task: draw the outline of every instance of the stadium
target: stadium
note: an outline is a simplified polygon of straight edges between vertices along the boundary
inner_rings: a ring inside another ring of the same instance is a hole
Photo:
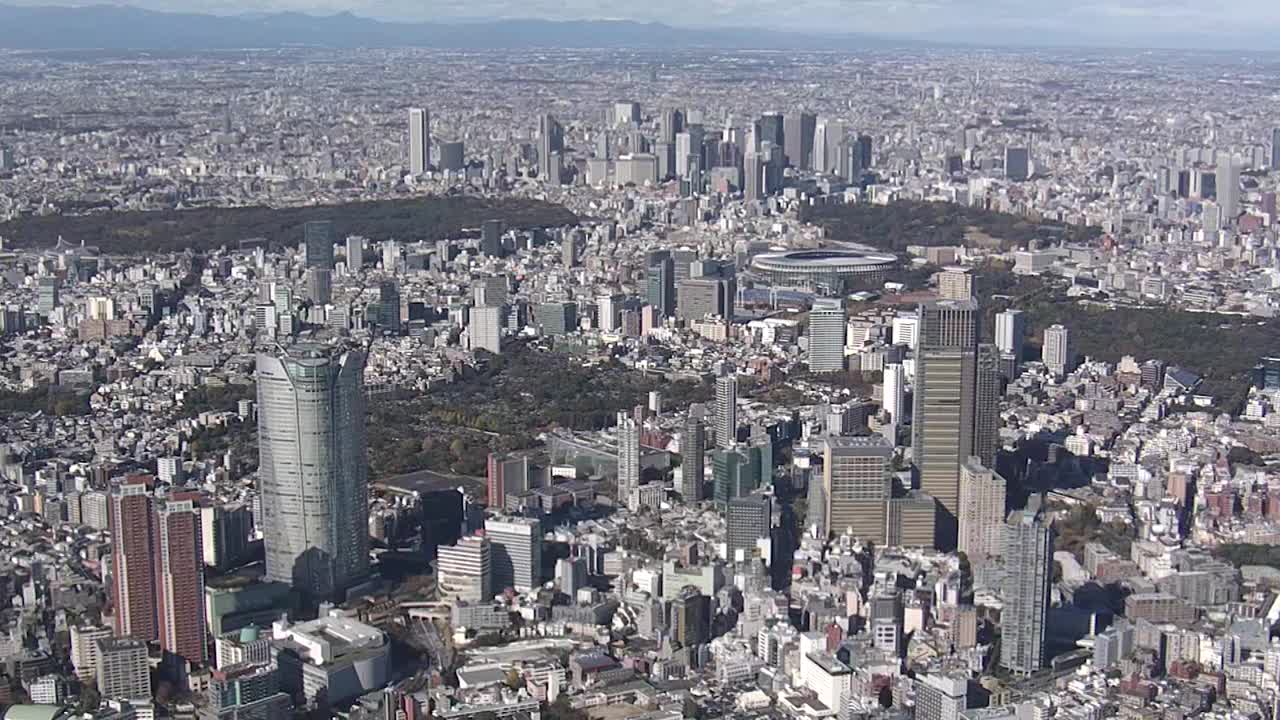
[[[793,287],[842,293],[882,283],[887,272],[898,266],[897,256],[872,250],[825,249],[773,252],[755,256],[751,263],[752,272],[776,287]]]

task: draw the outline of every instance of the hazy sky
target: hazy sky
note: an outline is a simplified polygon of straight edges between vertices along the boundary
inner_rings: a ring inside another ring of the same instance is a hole
[[[1280,0],[1066,0],[467,0],[202,0],[123,0],[123,4],[162,10],[232,13],[290,10],[324,14],[343,11],[385,20],[450,20],[475,18],[618,19],[661,22],[678,26],[776,27],[797,30],[930,34],[963,28],[1016,28],[1087,36],[1216,35],[1280,33]],[[0,0],[18,4],[90,4],[75,0]]]

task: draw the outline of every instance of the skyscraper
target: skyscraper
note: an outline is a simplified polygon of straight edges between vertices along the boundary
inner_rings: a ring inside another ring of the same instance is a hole
[[[986,466],[976,457],[970,457],[961,465],[959,532],[958,550],[967,554],[972,563],[980,564],[1000,553],[1005,518],[1006,484],[1005,479]]]
[[[784,150],[788,164],[798,169],[809,170],[813,169],[812,155],[816,125],[816,116],[808,112],[793,112],[787,114],[784,119]]]
[[[1044,331],[1042,356],[1045,365],[1055,376],[1062,377],[1074,369],[1074,358],[1070,340],[1070,331],[1059,323],[1051,326]]]
[[[326,220],[320,221],[310,221],[304,224],[303,233],[304,266],[310,268],[332,269],[334,264],[334,237],[333,222]]]
[[[492,580],[492,554],[490,542],[486,537],[473,535],[460,539],[454,546],[442,546],[437,548],[436,573],[439,590],[445,596],[471,602],[487,601],[493,599]]]
[[[883,369],[882,407],[890,416],[890,421],[896,425],[901,425],[904,419],[905,407],[905,371],[902,363],[887,363]]]
[[[259,472],[267,579],[287,583],[314,598],[336,597],[368,575],[369,553],[365,401],[363,389],[364,356],[361,352],[308,343],[295,345],[275,354],[258,354],[256,372],[259,419]]]
[[[879,435],[863,437],[830,437],[825,440],[823,452],[823,482],[826,505],[825,528],[836,535],[849,532],[856,537],[877,543],[883,542],[886,536],[886,513],[891,491],[891,481],[888,470],[893,448]]]
[[[626,412],[618,412],[617,417],[617,467],[618,471],[617,488],[617,497],[620,504],[628,504],[632,496],[632,491],[640,485],[640,424]]]
[[[1236,157],[1230,154],[1225,154],[1218,160],[1216,182],[1217,198],[1222,210],[1223,226],[1233,224],[1240,213],[1240,196],[1241,192],[1240,175],[1240,166]]]
[[[1280,127],[1275,127],[1271,133],[1271,152],[1270,156],[1271,160],[1270,166],[1272,170],[1280,170]]]
[[[743,195],[746,202],[760,201],[765,195],[765,168],[764,161],[759,152],[749,149],[744,155]]]
[[[844,370],[844,351],[846,335],[846,315],[842,300],[819,299],[814,301],[809,317],[809,329],[808,364],[810,371],[815,373],[834,372]]]
[[[159,640],[162,649],[193,664],[202,664],[206,658],[204,598],[204,573],[201,525],[194,493],[178,493],[156,503],[156,527],[157,531],[156,566],[159,595]]]
[[[692,647],[706,643],[710,638],[710,598],[700,592],[697,587],[690,585],[681,589],[671,605],[671,620],[672,638],[683,647]]]
[[[670,252],[664,250],[649,253],[646,259],[646,295],[647,302],[665,317],[674,317],[676,305],[675,272],[673,260]]]
[[[316,267],[307,269],[306,280],[307,299],[314,305],[326,305],[330,303],[332,298],[332,270]]]
[[[409,122],[410,138],[409,159],[410,171],[412,175],[417,176],[424,174],[429,168],[430,146],[430,115],[428,110],[421,108],[414,108],[409,110]]]
[[[978,346],[976,354],[975,371],[974,416],[973,442],[971,453],[989,467],[994,467],[1000,442],[999,434],[1001,417],[999,404],[1001,395],[1002,377],[1000,369],[1000,353],[993,344],[983,343]]]
[[[539,520],[527,518],[494,518],[486,521],[485,530],[491,549],[492,587],[495,592],[500,592],[510,587],[522,593],[542,583],[542,553],[543,537]]]
[[[470,314],[469,341],[472,351],[482,349],[494,354],[501,354],[501,333],[505,308],[501,306],[472,307]]]
[[[968,268],[958,267],[949,267],[940,272],[938,278],[939,294],[941,299],[963,301],[972,299],[974,295],[974,277]]]
[[[997,314],[995,318],[995,344],[1002,354],[1011,354],[1019,361],[1021,360],[1024,346],[1026,325],[1026,318],[1022,311],[1014,309],[1009,309]]]
[[[1005,171],[1006,179],[1017,182],[1026,181],[1030,176],[1030,157],[1029,150],[1025,147],[1005,147]]]
[[[112,582],[116,635],[145,641],[155,640],[159,637],[155,560],[157,542],[154,517],[151,478],[143,476],[131,476],[112,488],[110,500],[111,518],[114,540],[112,547]]]
[[[682,496],[687,503],[699,502],[703,495],[702,491],[705,471],[705,427],[701,416],[692,407],[685,421],[680,441],[681,456]]]
[[[727,374],[716,379],[715,433],[717,446],[721,448],[731,448],[736,443],[737,429],[737,383],[736,376],[732,374]]]
[[[756,123],[756,144],[760,146],[767,142],[778,147],[785,147],[784,116],[776,112],[765,112]]]
[[[564,148],[563,128],[553,115],[545,114],[540,117],[539,132],[539,176],[545,183],[556,184],[561,183],[561,158]]]
[[[133,699],[151,699],[151,689],[147,642],[140,639],[128,638],[104,638],[96,641],[98,662],[96,676],[98,693],[104,698]]]
[[[359,273],[363,265],[363,238],[356,236],[349,236],[346,240],[347,273]]]
[[[1046,618],[1049,606],[1054,546],[1053,529],[1042,520],[1037,507],[1011,513],[1004,531],[1003,551],[1005,570],[1002,598],[1004,605],[1001,616],[1001,665],[1017,675],[1028,676],[1041,669],[1044,664]]]
[[[758,541],[770,538],[772,504],[768,497],[759,493],[731,499],[728,503],[726,513],[726,544],[728,561],[732,563],[737,560],[737,551],[742,550],[743,559],[750,559]]]
[[[398,334],[400,330],[401,310],[401,299],[399,287],[395,280],[384,280],[379,283],[379,300],[377,321],[380,328],[385,332],[392,334]]]
[[[968,683],[963,677],[955,677],[943,675],[929,674],[918,677],[915,687],[915,720],[960,720],[960,715],[967,707]]]
[[[945,548],[954,547],[956,531],[955,521],[959,492],[960,462],[973,452],[976,393],[976,356],[978,307],[975,302],[942,300],[920,306],[920,317],[913,419],[913,458],[920,478],[920,489],[938,501],[940,514],[937,523],[937,545]]]

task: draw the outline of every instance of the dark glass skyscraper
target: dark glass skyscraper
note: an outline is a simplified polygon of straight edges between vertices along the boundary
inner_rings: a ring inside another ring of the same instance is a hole
[[[647,271],[647,302],[666,317],[672,317],[675,311],[676,299],[674,263],[670,251],[656,251],[649,254],[646,261]]]

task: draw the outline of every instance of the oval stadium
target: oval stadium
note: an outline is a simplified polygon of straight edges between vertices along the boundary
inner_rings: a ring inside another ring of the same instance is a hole
[[[898,265],[897,256],[883,252],[833,249],[774,252],[754,256],[751,263],[752,272],[776,287],[820,288],[842,293],[858,288],[866,288],[883,282],[886,273]]]

